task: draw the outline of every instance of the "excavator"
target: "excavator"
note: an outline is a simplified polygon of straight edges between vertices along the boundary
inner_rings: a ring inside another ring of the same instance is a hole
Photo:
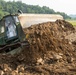
[[[26,39],[26,35],[23,30],[24,27],[27,27],[31,25],[40,23],[49,21],[54,20],[57,18],[58,19],[63,19],[62,16],[58,15],[54,15],[42,14],[23,14],[20,10],[19,12],[18,10],[19,14],[10,14],[3,17],[0,21],[0,53],[7,53],[13,50],[18,48],[19,47],[23,48],[24,46],[29,47],[29,43]]]
[[[22,27],[18,18],[18,15],[16,14],[14,15],[10,14],[5,16],[0,20],[0,53],[6,52],[6,53],[15,49],[19,47],[23,47],[24,46],[28,47],[29,45],[29,44],[25,37],[26,37],[26,36],[23,31]]]

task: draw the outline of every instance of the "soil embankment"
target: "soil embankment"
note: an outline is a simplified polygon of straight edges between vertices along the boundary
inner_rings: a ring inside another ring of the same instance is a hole
[[[30,47],[26,48],[26,46],[20,53],[13,55],[0,54],[0,75],[76,75],[76,39],[75,39],[76,37],[72,34],[76,34],[76,31],[74,27],[69,23],[64,20],[58,20],[55,22],[51,22],[43,23],[35,25],[30,26],[32,27],[26,28],[25,27],[24,31],[26,35],[26,37],[30,44]],[[72,40],[69,39],[72,38]]]

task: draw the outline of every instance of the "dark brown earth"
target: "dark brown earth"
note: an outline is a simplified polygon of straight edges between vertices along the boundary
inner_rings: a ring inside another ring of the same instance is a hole
[[[30,44],[30,47],[26,48],[25,46],[20,53],[14,55],[0,54],[0,75],[76,75],[76,39],[75,35],[76,33],[76,29],[69,23],[64,20],[58,20],[55,22],[50,22],[34,25],[30,26],[32,27],[26,28],[25,27],[24,31],[26,35],[26,37]]]

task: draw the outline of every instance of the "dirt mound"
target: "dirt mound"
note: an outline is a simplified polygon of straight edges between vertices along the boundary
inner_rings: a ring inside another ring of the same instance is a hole
[[[57,20],[55,23],[59,25],[59,26],[63,28],[63,30],[67,32],[67,31],[71,31],[75,30],[72,24],[64,20]]]
[[[74,32],[75,29],[74,28],[71,24],[63,20],[61,21],[62,20],[57,20],[57,21],[53,23],[54,22],[49,22],[41,24],[34,25],[26,29],[24,29],[25,33],[26,35],[27,33],[26,38],[27,36],[30,37],[26,40],[28,40],[30,44],[30,48],[27,50],[29,51],[28,54],[29,53],[27,57],[31,57],[31,59],[29,58],[28,62],[30,60],[32,63],[32,60],[38,60],[36,59],[42,57],[44,60],[44,55],[49,53],[47,52],[49,51],[59,53],[59,52],[66,53],[73,50],[73,48],[71,44],[70,45],[67,39],[65,39],[65,36],[69,34],[70,33]],[[25,55],[25,52],[27,56],[27,52],[26,50],[22,51],[23,53],[20,54],[20,55],[24,53]],[[23,57],[22,55],[21,59]],[[67,25],[69,26],[66,26]]]
[[[71,42],[67,39],[65,39],[65,35],[66,36],[70,34],[75,32],[75,30],[73,26],[69,23],[63,20],[58,20],[55,22],[50,22],[34,25],[30,26],[32,27],[26,28],[25,27],[24,31],[26,35],[26,37],[30,44],[30,47],[26,48],[25,46],[24,48],[19,54],[13,55],[5,55],[7,54],[3,55],[1,53],[0,58],[0,73],[8,75],[8,74],[11,75],[15,74],[16,75],[66,75],[70,74],[68,75],[74,74],[72,75],[76,74],[76,48],[75,44],[76,44],[74,41],[73,43]]]

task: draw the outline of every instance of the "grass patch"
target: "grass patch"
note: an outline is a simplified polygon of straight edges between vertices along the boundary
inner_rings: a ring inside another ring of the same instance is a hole
[[[74,26],[76,26],[76,20],[66,20],[69,22]]]

